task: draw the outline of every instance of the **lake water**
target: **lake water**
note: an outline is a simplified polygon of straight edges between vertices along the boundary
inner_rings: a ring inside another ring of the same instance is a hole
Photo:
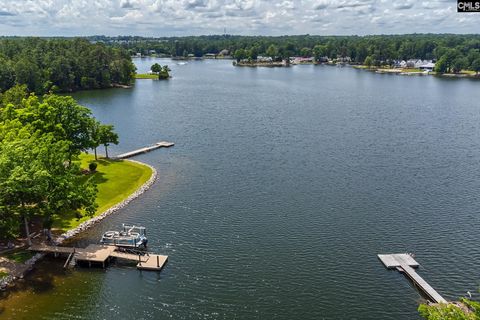
[[[34,281],[0,301],[1,319],[405,319],[418,319],[417,308],[423,298],[407,279],[397,271],[387,271],[375,256],[379,253],[413,252],[421,265],[418,272],[447,299],[455,299],[471,291],[476,297],[480,282],[480,248],[478,244],[480,221],[480,81],[443,79],[434,77],[382,75],[354,69],[325,66],[297,66],[289,68],[234,68],[229,61],[190,61],[184,64],[162,59],[160,64],[169,64],[174,77],[168,81],[138,80],[132,90],[117,89],[76,93],[75,97],[102,121],[114,124],[120,136],[121,144],[112,148],[112,153],[127,151],[162,140],[175,141],[175,148],[157,150],[136,158],[157,167],[160,178],[147,193],[82,236],[81,244],[95,243],[104,231],[117,228],[124,222],[148,226],[150,250],[169,255],[169,262],[162,272],[139,272],[130,264],[116,264],[105,270],[91,269],[61,270],[62,260],[47,260],[31,276]],[[140,71],[146,71],[156,59],[135,60]]]

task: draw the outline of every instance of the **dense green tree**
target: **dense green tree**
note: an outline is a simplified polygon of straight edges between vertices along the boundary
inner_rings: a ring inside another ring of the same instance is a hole
[[[29,59],[24,57],[19,60],[15,65],[15,69],[16,83],[19,84],[25,84],[27,87],[30,92],[40,91],[40,93],[43,89],[43,83],[42,81],[39,67],[32,61]],[[3,89],[9,89],[8,88]]]
[[[480,58],[479,58],[475,60],[474,60],[471,65],[471,70],[476,72],[477,75],[480,71]]]
[[[127,58],[118,59],[111,62],[109,67],[110,77],[113,84],[130,84],[134,76],[136,69],[135,65]]]
[[[374,64],[374,60],[372,56],[367,56],[365,59],[364,63],[362,63],[368,67],[370,67]]]
[[[33,94],[28,95],[26,86],[15,86],[2,94],[0,98],[0,238],[17,237],[23,224],[27,238],[30,233],[29,222],[32,218],[43,219],[45,227],[49,228],[53,220],[80,209],[87,214],[93,214],[95,209],[96,186],[82,177],[78,162],[72,161],[82,150],[103,144],[107,147],[111,143],[118,144],[118,136],[114,131],[112,126],[102,125],[95,120],[88,109],[80,106],[70,97],[49,94],[39,98]]]
[[[444,73],[448,71],[449,65],[447,61],[447,58],[442,56],[442,58],[441,58],[436,62],[435,67],[435,71],[440,73]]]
[[[158,75],[159,80],[169,79],[170,77],[170,76],[169,72],[171,71],[167,64],[166,66],[161,67],[161,69]]]
[[[26,85],[18,85],[11,88],[0,95],[0,110],[6,108],[9,104],[11,105],[10,109],[13,110],[22,106],[22,101],[28,97],[28,93]],[[15,117],[16,116],[10,113],[8,115],[4,113],[0,113],[0,121],[9,118]]]
[[[99,140],[100,144],[103,144],[105,148],[105,154],[106,158],[109,158],[108,153],[108,146],[113,143],[113,144],[117,144],[119,143],[118,139],[118,135],[114,132],[114,128],[113,125],[102,125],[100,126],[99,135]]]
[[[65,140],[70,142],[69,147],[69,162],[81,152],[91,148],[92,142],[91,132],[92,118],[91,112],[88,108],[78,105],[72,97],[68,96],[46,95],[41,102],[37,96],[30,96],[24,103],[24,108],[18,109],[15,116],[24,124],[31,124],[34,130],[44,133],[53,133],[58,140]]]
[[[312,54],[312,49],[310,48],[305,47],[300,50],[300,55],[303,57],[310,57]]]
[[[456,57],[452,62],[451,68],[452,70],[452,72],[457,73],[464,69],[468,67],[468,61],[465,57],[461,56],[460,57]]]
[[[242,48],[238,49],[234,52],[234,57],[239,63],[239,61],[247,58],[247,52]]]
[[[432,304],[434,305],[421,304],[418,309],[421,316],[428,320],[476,320],[480,319],[480,303],[478,302],[463,298],[459,301],[462,305],[450,303],[448,304]]]
[[[278,49],[275,45],[271,44],[268,48],[265,54],[273,59],[275,59],[278,55]]]
[[[313,54],[316,60],[319,61],[324,57],[327,56],[327,49],[325,45],[315,45],[313,49]]]
[[[0,92],[5,89],[8,88],[12,87],[15,83],[15,71],[10,62],[5,59],[0,57]]]
[[[247,51],[247,55],[249,59],[256,60],[259,54],[259,51],[257,46],[253,46]]]
[[[162,71],[162,66],[160,64],[156,63],[151,66],[151,71],[155,73],[158,73]]]
[[[70,62],[64,57],[58,57],[51,62],[50,66],[47,70],[48,76],[48,81],[51,85],[44,86],[45,91],[49,91],[54,85],[58,88],[73,88],[74,86],[75,76],[72,69]]]
[[[91,43],[84,39],[52,39],[26,38],[0,39],[0,92],[5,91],[15,84],[25,84],[30,92],[45,93],[51,91],[57,91],[68,92],[81,89],[99,88],[110,87],[114,84],[130,84],[134,78],[135,67],[132,62],[129,54],[123,48],[113,48],[100,43]],[[12,71],[14,80],[12,83]]]
[[[70,211],[85,208],[87,213],[92,214],[95,210],[94,202],[96,193],[95,186],[89,183],[80,183],[81,176],[78,165],[73,164],[66,166],[65,162],[69,155],[69,141],[55,139],[53,133],[43,134],[35,130],[29,125],[24,125],[16,119],[6,122],[0,126],[0,173],[0,216],[9,216],[7,227],[15,227],[14,220],[18,222],[22,220],[25,228],[25,234],[29,240],[29,220],[35,216],[49,217],[60,216]],[[15,233],[10,230],[9,234]]]

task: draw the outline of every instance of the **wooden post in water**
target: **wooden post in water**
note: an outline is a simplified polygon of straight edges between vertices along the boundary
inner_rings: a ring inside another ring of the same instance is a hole
[[[159,267],[159,257],[157,254],[157,267]]]

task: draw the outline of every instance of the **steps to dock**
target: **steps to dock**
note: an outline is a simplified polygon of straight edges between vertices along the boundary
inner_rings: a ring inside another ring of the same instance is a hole
[[[81,262],[85,262],[89,264],[96,263],[100,264],[105,267],[110,258],[117,258],[137,262],[137,269],[143,270],[160,271],[168,260],[168,256],[154,254],[146,252],[143,254],[139,254],[119,251],[116,246],[98,245],[92,244],[84,248],[65,247],[42,245],[32,245],[28,250],[39,252],[59,254],[68,254],[69,256],[66,261],[64,267],[67,267],[69,261]]]
[[[158,142],[153,145],[146,147],[141,148],[133,151],[121,154],[114,157],[112,158],[117,159],[124,159],[132,157],[139,154],[146,153],[159,148],[168,148],[174,146],[174,142],[160,141],[162,142]]]
[[[413,268],[417,268],[419,265],[415,260],[410,254],[404,253],[406,254],[379,254],[377,255],[381,262],[389,269],[396,269],[401,272],[408,276],[413,283],[427,296],[435,303],[447,303],[447,301],[420,276]]]

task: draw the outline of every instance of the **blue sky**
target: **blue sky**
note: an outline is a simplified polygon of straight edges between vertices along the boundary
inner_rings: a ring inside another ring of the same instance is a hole
[[[108,35],[132,35],[155,36],[222,34],[225,27],[228,34],[257,35],[311,34],[325,35],[430,33],[478,33],[480,29],[480,13],[456,13],[456,0],[397,1],[385,0],[280,0],[276,1],[256,0],[0,0],[0,35],[66,36],[103,34]]]

